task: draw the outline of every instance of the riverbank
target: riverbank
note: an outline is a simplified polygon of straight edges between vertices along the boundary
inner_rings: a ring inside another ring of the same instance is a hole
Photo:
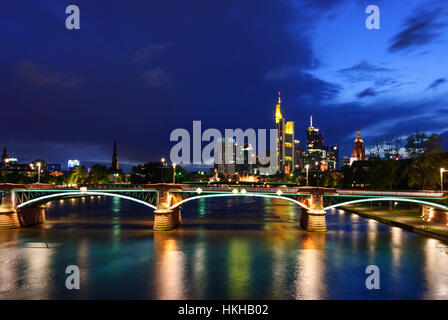
[[[448,226],[443,224],[429,223],[425,220],[421,218],[419,212],[414,210],[404,211],[402,210],[392,211],[368,208],[359,206],[349,205],[340,208],[346,211],[357,214],[363,217],[373,219],[385,224],[398,227],[417,234],[437,239],[448,243]]]

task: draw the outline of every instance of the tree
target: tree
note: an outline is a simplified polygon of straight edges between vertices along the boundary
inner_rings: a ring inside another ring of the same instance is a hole
[[[85,166],[75,166],[77,167],[72,167],[68,173],[67,185],[68,184],[81,184],[85,183],[88,175]]]
[[[416,133],[411,135],[407,138],[407,142],[405,146],[406,151],[409,157],[413,161],[407,170],[408,184],[411,187],[420,187],[424,189],[437,186],[439,182],[440,176],[439,177],[441,167],[446,167],[447,162],[443,145],[444,140],[442,136],[437,134],[432,134],[429,136],[424,133]]]
[[[160,183],[163,175],[163,183],[173,183],[173,166],[168,166],[161,162],[149,162],[143,165],[140,164],[132,167],[132,171],[130,179],[132,184],[137,184]],[[176,166],[176,182],[182,182],[191,177],[181,166]]]
[[[323,173],[321,180],[321,184],[323,187],[327,187],[334,188],[341,186],[344,178],[343,173],[339,171],[332,170],[328,170]]]
[[[110,183],[108,176],[109,172],[108,168],[104,165],[96,164],[91,167],[90,170],[89,174],[86,180],[87,183],[92,184],[105,184]]]

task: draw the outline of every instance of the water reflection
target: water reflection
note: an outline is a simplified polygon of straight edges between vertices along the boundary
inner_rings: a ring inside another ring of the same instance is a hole
[[[296,280],[295,282],[296,292],[295,299],[325,299],[326,288],[327,284],[325,277],[325,250],[326,234],[322,233],[307,233],[302,235],[302,247],[298,252],[296,268]]]
[[[249,280],[250,282],[250,249],[246,241],[238,239],[234,239],[230,241],[228,259],[228,276],[229,281],[228,284],[229,288],[228,290],[230,299],[247,299],[250,295],[249,289],[250,287]]]
[[[206,201],[208,201],[204,198],[202,198],[198,199],[199,216],[203,217],[204,215],[205,217],[206,211]]]
[[[48,289],[48,284],[52,282],[52,274],[53,272],[51,266],[53,256],[55,253],[55,248],[46,248],[45,243],[38,242],[36,243],[28,243],[29,246],[23,247],[20,250],[19,260],[23,263],[16,272],[20,270],[19,281],[26,283],[27,289],[32,293],[31,299],[48,299],[50,292]]]
[[[207,250],[205,241],[201,241],[204,237],[204,231],[200,229],[199,242],[195,246],[194,252],[191,260],[192,268],[192,282],[193,290],[201,297],[205,297],[204,293],[208,283],[204,280],[207,278]]]
[[[87,298],[216,299],[353,299],[372,298],[371,292],[365,289],[365,267],[369,264],[379,265],[381,272],[381,290],[373,298],[386,299],[448,298],[448,258],[446,245],[437,240],[429,239],[339,210],[330,210],[327,216],[329,231],[325,233],[312,233],[301,230],[298,224],[301,212],[293,203],[276,199],[246,199],[242,197],[219,199],[203,199],[186,203],[181,210],[186,222],[182,228],[168,232],[153,232],[147,223],[142,223],[142,217],[151,217],[146,209],[124,199],[115,200],[95,197],[77,201],[66,200],[47,207],[47,225],[0,232],[0,299],[25,298],[30,299]],[[80,267],[82,290],[75,294],[64,289],[65,269],[68,264],[76,264]],[[58,243],[62,245],[49,248],[36,246],[30,247],[26,243]]]
[[[172,237],[163,233],[154,233],[155,260],[156,262],[154,275],[156,287],[156,293],[155,298],[160,299],[179,300],[188,298],[186,296],[184,284],[184,273],[185,255],[179,248],[179,241]]]
[[[392,264],[394,268],[399,268],[400,266],[402,251],[402,247],[403,229],[396,227],[392,227],[391,230],[391,238],[392,260]]]
[[[11,230],[0,231],[0,293],[0,297],[2,292],[11,292],[15,287],[15,283],[16,275],[15,273],[18,268],[17,264],[18,262],[17,256],[18,252],[18,243],[19,229]]]
[[[424,272],[426,285],[429,290],[427,290],[424,296],[425,299],[447,299],[448,295],[448,266],[447,262],[448,258],[448,244],[447,244],[435,239],[426,239],[424,255]],[[435,250],[439,254],[433,254]]]

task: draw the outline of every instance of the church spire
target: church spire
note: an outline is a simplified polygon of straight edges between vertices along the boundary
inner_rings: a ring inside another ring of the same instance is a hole
[[[359,142],[357,141],[363,142],[363,141],[360,135],[360,129],[358,128],[357,132],[357,136],[355,140],[355,142]]]
[[[112,160],[112,166],[111,166],[113,170],[117,171],[119,168],[119,164],[117,152],[117,147],[116,138],[114,138],[114,144]]]
[[[310,115],[310,127],[313,127],[312,119],[312,115]]]
[[[9,158],[7,154],[7,150],[8,149],[4,148],[2,157],[1,158],[1,163],[4,165],[6,165],[9,160]]]

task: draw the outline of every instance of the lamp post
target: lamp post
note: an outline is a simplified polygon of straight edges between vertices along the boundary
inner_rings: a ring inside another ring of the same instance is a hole
[[[305,164],[306,174],[306,186],[310,185],[309,184],[308,176],[309,164],[307,164],[306,166]]]
[[[38,169],[38,183],[40,183],[40,179],[41,167],[41,163],[39,162],[37,162],[36,165]]]
[[[163,183],[163,171],[165,162],[165,158],[162,158],[161,161],[161,183]]]
[[[443,192],[443,174],[445,171],[445,169],[444,168],[440,168],[440,172],[441,186],[441,192]]]
[[[175,184],[175,180],[176,170],[176,163],[173,163],[173,184]]]

